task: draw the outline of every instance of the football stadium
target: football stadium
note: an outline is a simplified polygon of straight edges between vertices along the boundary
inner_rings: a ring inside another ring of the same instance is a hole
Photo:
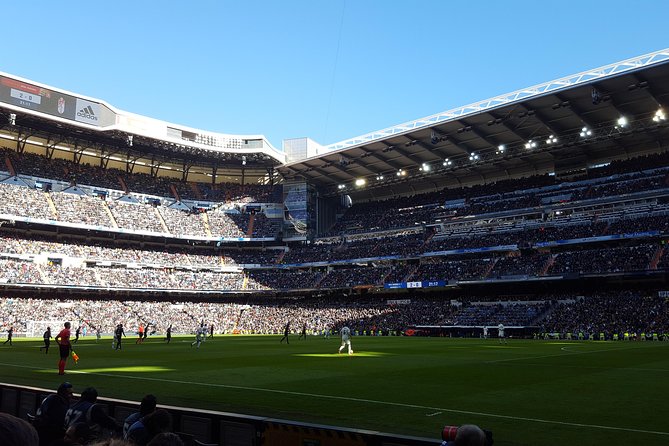
[[[85,413],[100,417],[85,438],[122,437],[123,422],[152,394],[159,410],[140,414],[144,436],[173,432],[187,445],[419,446],[440,444],[474,425],[484,430],[485,440],[463,444],[530,445],[668,444],[669,436],[665,412],[669,364],[669,48],[582,72],[325,146],[309,138],[286,139],[278,150],[262,135],[224,134],[163,121],[114,107],[114,97],[96,98],[0,72],[0,412],[26,420],[38,430],[41,445],[66,434],[47,430],[43,399],[70,391],[68,421],[95,388],[99,396]]]

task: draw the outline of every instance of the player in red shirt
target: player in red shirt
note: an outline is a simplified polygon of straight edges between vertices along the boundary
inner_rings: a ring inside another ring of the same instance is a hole
[[[70,329],[71,325],[70,322],[64,322],[64,329],[62,329],[54,339],[59,346],[60,354],[60,359],[58,365],[59,375],[64,375],[66,371],[64,371],[67,359],[70,353],[71,346],[70,341],[71,332]]]

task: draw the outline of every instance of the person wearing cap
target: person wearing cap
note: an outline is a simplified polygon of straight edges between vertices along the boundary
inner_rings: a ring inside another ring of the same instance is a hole
[[[68,409],[73,398],[73,387],[71,383],[67,382],[62,382],[58,388],[56,394],[52,394],[46,397],[41,403],[36,413],[34,424],[38,432],[40,440],[40,445],[47,445],[55,440],[63,438],[65,432],[64,425],[65,416]]]
[[[59,375],[65,375],[65,367],[68,356],[69,357],[71,348],[70,339],[71,333],[70,329],[71,325],[70,322],[65,322],[64,327],[58,334],[54,339],[59,346],[60,355],[60,359],[58,365]]]

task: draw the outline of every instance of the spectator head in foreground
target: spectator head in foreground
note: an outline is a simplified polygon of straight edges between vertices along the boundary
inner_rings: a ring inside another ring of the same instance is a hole
[[[39,442],[39,438],[36,430],[26,421],[6,413],[0,413],[0,445],[7,446],[38,446]]]

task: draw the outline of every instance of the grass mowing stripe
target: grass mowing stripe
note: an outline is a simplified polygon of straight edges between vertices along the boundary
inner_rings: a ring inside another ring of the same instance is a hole
[[[379,405],[384,405],[407,408],[436,411],[511,420],[524,421],[536,423],[549,424],[593,429],[639,433],[664,436],[669,436],[669,432],[655,431],[620,427],[558,421],[505,415],[481,412],[453,409],[410,404],[351,397],[319,394],[252,387],[210,383],[195,382],[158,378],[127,375],[120,375],[104,373],[69,370],[70,374],[94,375],[122,379],[127,379],[178,384],[185,384],[198,386],[224,388],[260,392],[265,392],[305,397],[357,402]],[[37,370],[53,370],[38,367],[1,363],[4,366]],[[434,416],[440,413],[433,413],[425,416]]]
[[[535,356],[516,358],[510,358],[498,360],[486,361],[487,364],[492,364],[496,363],[509,362],[520,361],[530,359],[539,359],[555,357],[564,357],[568,356],[589,354],[596,353],[609,352],[613,352],[630,349],[632,349],[635,347],[614,348],[579,352],[571,351],[566,349],[566,347],[562,347],[561,350],[567,353],[552,354],[548,355]]]

